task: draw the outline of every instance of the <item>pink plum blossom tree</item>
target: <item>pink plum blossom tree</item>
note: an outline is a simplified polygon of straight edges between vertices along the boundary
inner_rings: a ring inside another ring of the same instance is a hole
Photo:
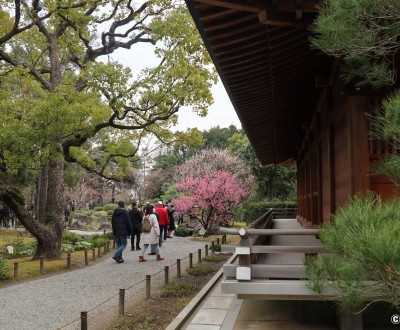
[[[178,211],[199,220],[205,231],[205,235],[213,234],[217,230],[220,222],[230,223],[233,209],[246,197],[250,194],[240,186],[237,181],[236,176],[224,171],[214,171],[205,173],[201,176],[187,176],[180,182],[175,185],[181,196],[177,199],[172,201]]]

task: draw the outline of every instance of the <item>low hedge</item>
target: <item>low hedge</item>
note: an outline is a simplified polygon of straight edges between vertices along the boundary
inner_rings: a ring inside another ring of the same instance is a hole
[[[297,208],[297,202],[291,201],[259,201],[255,202],[249,202],[242,205],[236,210],[236,216],[237,221],[243,221],[249,224],[259,218],[264,214],[271,208]]]

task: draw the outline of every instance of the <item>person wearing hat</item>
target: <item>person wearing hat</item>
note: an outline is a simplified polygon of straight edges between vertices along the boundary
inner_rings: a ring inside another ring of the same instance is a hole
[[[167,211],[164,206],[162,201],[158,201],[155,211],[159,214],[160,237],[160,244],[162,244],[162,242],[166,240],[168,227],[170,223]]]

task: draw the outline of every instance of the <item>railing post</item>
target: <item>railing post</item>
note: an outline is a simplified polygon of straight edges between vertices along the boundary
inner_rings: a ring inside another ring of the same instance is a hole
[[[208,244],[206,244],[205,247],[205,256],[208,256],[209,254],[208,248]]]
[[[103,249],[104,247],[104,254],[106,254],[107,250],[106,249],[106,245],[104,245]]]
[[[98,250],[98,257],[101,257],[101,249],[99,245]]]
[[[149,299],[151,294],[151,275],[146,275],[146,299]]]
[[[177,259],[177,277],[180,278],[181,276],[181,259]]]
[[[92,251],[92,260],[95,261],[95,249],[93,246]]]
[[[202,261],[202,250],[200,249],[198,249],[198,263],[201,263]]]
[[[241,237],[240,244],[238,244],[242,247],[247,247],[250,249],[251,247],[250,242],[245,229],[243,228],[242,227],[239,231],[239,233]],[[242,266],[247,266],[249,267],[251,263],[251,254],[247,254],[243,255],[239,255],[239,265]]]
[[[220,245],[220,239],[221,238],[217,237],[217,243],[216,241],[217,245]]]
[[[164,285],[168,285],[169,283],[169,266],[165,266],[164,270],[165,276],[165,278]]]
[[[40,273],[44,273],[44,259],[42,258],[40,258]]]
[[[84,252],[85,266],[88,266],[88,252],[86,248],[85,248]]]
[[[113,240],[113,248],[114,250],[116,245],[115,240]]]
[[[125,289],[119,289],[119,316],[124,316],[124,307],[125,293]]]
[[[67,269],[71,269],[71,253],[68,253],[67,256]]]
[[[212,241],[211,248],[212,254],[215,254],[215,248],[214,243],[215,245],[214,241]]]
[[[87,311],[83,311],[85,312],[81,312],[81,330],[87,330],[88,328],[87,315]]]
[[[14,278],[18,278],[19,274],[18,273],[18,262],[14,262]]]
[[[189,268],[193,268],[193,253],[189,253]]]

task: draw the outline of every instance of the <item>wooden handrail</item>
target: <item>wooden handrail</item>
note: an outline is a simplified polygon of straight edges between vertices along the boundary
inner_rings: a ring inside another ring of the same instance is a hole
[[[241,235],[240,230],[246,234],[249,235],[274,236],[275,235],[319,235],[319,229],[264,229],[244,228],[240,229],[228,228],[220,228],[220,233],[222,234]]]

